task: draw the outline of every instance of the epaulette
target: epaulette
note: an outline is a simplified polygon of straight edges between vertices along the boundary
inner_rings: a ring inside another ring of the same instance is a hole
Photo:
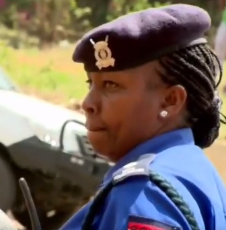
[[[114,173],[112,178],[113,182],[114,185],[130,177],[135,176],[144,176],[149,177],[150,171],[150,165],[154,160],[156,156],[156,154],[144,154],[146,155],[142,155],[137,161],[129,163],[118,170]]]
[[[170,182],[157,173],[151,170],[150,164],[155,160],[156,154],[147,154],[144,155],[136,161],[128,164],[123,167],[114,173],[113,177],[110,183],[109,183],[102,189],[99,192],[94,199],[90,207],[87,215],[82,226],[82,230],[90,230],[95,218],[106,199],[106,198],[111,191],[113,187],[118,185],[121,182],[125,180],[130,177],[137,176],[145,176],[163,192],[174,204],[183,215],[189,225],[191,230],[200,230],[197,222],[193,214],[188,205],[180,195],[176,189],[172,186]]]

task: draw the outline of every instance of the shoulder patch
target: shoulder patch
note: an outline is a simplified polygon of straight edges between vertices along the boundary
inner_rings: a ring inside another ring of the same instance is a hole
[[[146,154],[144,155],[137,160],[139,161],[132,162],[124,166],[118,170],[113,174],[113,183],[116,184],[121,181],[122,181],[127,178],[133,176],[143,175],[144,176],[149,176],[149,166],[154,159],[156,155],[154,154]]]
[[[165,223],[160,222],[155,220],[141,217],[135,216],[129,216],[128,225],[127,230],[182,230],[182,228],[169,225]]]

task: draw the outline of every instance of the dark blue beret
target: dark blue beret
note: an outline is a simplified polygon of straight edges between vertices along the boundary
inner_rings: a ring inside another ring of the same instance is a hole
[[[122,16],[108,23],[102,25],[92,30],[86,34],[84,36],[77,45],[73,55],[73,61],[79,63],[83,63],[84,67],[87,72],[109,71],[120,71],[136,67],[159,58],[168,54],[193,45],[206,43],[207,41],[204,36],[211,24],[211,20],[209,14],[204,10],[195,6],[183,4],[176,4],[160,8],[153,8],[137,12]]]

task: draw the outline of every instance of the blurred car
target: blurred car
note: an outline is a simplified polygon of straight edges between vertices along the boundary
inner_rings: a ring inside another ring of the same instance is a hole
[[[93,193],[96,189],[103,175],[109,168],[111,164],[97,155],[90,144],[87,139],[87,131],[85,127],[85,118],[82,114],[28,95],[23,94],[1,68],[0,71],[0,125],[1,129],[0,136],[0,208],[6,211],[10,209],[15,217],[24,225],[29,228],[30,226],[28,215],[24,201],[17,182],[20,177],[25,177],[30,187],[38,212],[43,228],[55,228],[77,208],[85,202]]]

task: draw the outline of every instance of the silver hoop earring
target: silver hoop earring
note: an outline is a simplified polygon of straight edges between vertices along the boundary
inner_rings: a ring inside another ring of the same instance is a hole
[[[168,115],[168,112],[165,110],[164,110],[160,112],[160,116],[164,118]]]

